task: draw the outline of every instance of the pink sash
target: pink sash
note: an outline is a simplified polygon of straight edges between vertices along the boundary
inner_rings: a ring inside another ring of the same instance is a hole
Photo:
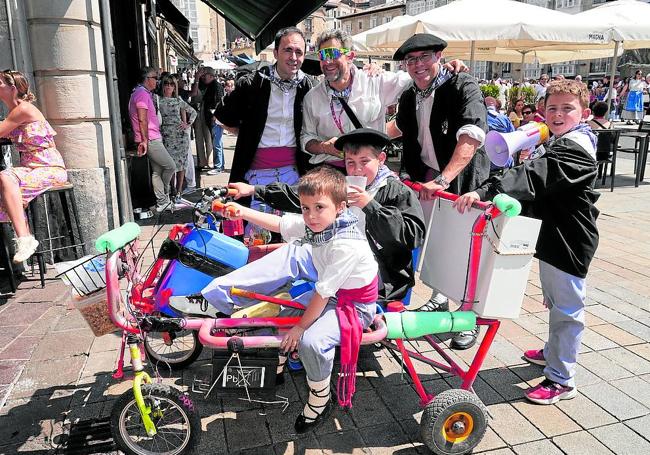
[[[336,294],[338,299],[336,313],[339,320],[341,337],[340,350],[341,367],[337,385],[337,396],[339,405],[351,407],[355,388],[357,363],[363,328],[355,308],[355,303],[374,304],[378,298],[378,280],[376,276],[371,283],[361,288],[353,289],[340,289]]]
[[[263,169],[272,169],[295,165],[296,161],[296,147],[269,147],[267,148],[258,148],[256,152],[252,163],[250,169],[256,170]]]

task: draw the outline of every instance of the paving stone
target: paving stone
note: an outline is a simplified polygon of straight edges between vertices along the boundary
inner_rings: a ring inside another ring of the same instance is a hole
[[[576,397],[570,400],[562,400],[555,405],[559,408],[583,428],[588,429],[616,422],[616,418],[591,400],[579,393]]]
[[[586,454],[593,455],[613,455],[613,453],[586,430],[555,437],[553,439],[556,445],[568,455],[582,455]]]
[[[590,327],[586,327],[583,333],[582,344],[588,347],[592,350],[596,351],[600,351],[605,349],[609,349],[618,347],[618,345],[614,342],[594,331]]]
[[[39,319],[32,323],[29,327],[23,334],[23,336],[35,336],[42,337],[58,324],[58,322],[67,311],[61,306],[52,306]]]
[[[78,379],[82,367],[85,362],[85,357],[71,357],[61,360],[52,360],[28,363],[26,367],[15,384],[11,394],[11,398],[24,398],[32,396],[38,396],[51,393],[53,389],[61,388],[59,389],[73,388]]]
[[[586,313],[592,314],[605,321],[609,323],[613,323],[631,319],[625,315],[613,310],[606,306],[601,304],[594,305],[590,306],[586,309]]]
[[[0,320],[0,327],[6,326],[29,325],[37,320],[49,310],[49,305],[38,303],[20,303],[14,302],[11,307],[2,312],[2,317]]]
[[[16,360],[0,360],[0,384],[7,385],[12,383],[19,375],[24,368],[25,362]]]
[[[341,432],[333,433],[318,437],[319,442],[323,453],[328,455],[341,454],[351,454],[355,455],[370,454],[370,449],[365,448],[365,444],[359,432],[355,431],[345,431]]]
[[[367,447],[373,455],[386,454],[390,454],[410,449],[415,449],[409,438],[403,431],[400,426],[395,423],[387,423],[361,429],[359,431]]]
[[[21,336],[12,341],[0,354],[0,360],[29,360],[40,339],[39,337]]]
[[[55,359],[62,359],[81,355],[86,356],[93,341],[94,337],[91,331],[85,330],[75,330],[63,332],[55,332],[47,334],[40,342],[32,355],[32,361],[41,361]]]
[[[618,365],[635,374],[638,375],[650,373],[650,361],[644,359],[625,348],[616,348],[614,349],[601,351],[600,353]]]
[[[358,428],[362,428],[383,423],[393,422],[393,418],[389,410],[383,403],[376,390],[369,390],[367,391],[359,391],[355,393],[354,404],[349,414]]]
[[[650,440],[650,415],[645,416],[634,419],[626,420],[625,424],[647,440]]]
[[[596,375],[581,365],[577,363],[576,370],[575,381],[579,388],[585,386],[594,384],[604,381],[600,377]]]
[[[650,360],[650,343],[643,343],[645,344],[633,345],[628,347],[629,350],[643,358],[647,360]]]
[[[274,444],[273,448],[276,455],[322,455],[323,451],[319,448],[319,444],[316,438],[313,434],[309,434],[304,438],[283,443]],[[202,452],[206,454],[210,452]]]
[[[398,385],[392,385],[385,387],[379,395],[382,400],[393,417],[398,420],[402,420],[411,417],[420,410],[420,398],[411,385],[407,384],[400,384]],[[445,387],[441,380],[438,380],[441,387]],[[426,384],[428,388],[431,382]]]
[[[630,397],[644,405],[646,408],[650,409],[650,383],[648,383],[639,377],[633,377],[614,381],[611,382],[612,385],[623,392]]]
[[[488,410],[493,419],[490,424],[498,436],[510,445],[514,445],[532,441],[542,439],[543,435],[510,404],[505,403],[488,406]]]
[[[224,419],[227,445],[229,451],[238,451],[255,447],[266,446],[271,444],[271,438],[264,418],[260,416],[258,411],[244,411],[238,412],[235,418]],[[250,431],[253,427],[257,431]]]
[[[515,408],[547,437],[551,437],[580,430],[581,428],[570,418],[556,406],[541,406],[524,400],[511,403]]]
[[[612,324],[606,324],[602,325],[591,327],[594,331],[622,346],[626,346],[638,344],[644,342],[643,340],[619,328]]]
[[[505,339],[495,339],[490,348],[490,354],[492,355],[501,361],[506,365],[515,365],[527,362],[522,357],[522,350]]]
[[[511,371],[507,368],[499,368],[480,372],[480,377],[503,397],[507,401],[517,400],[524,397],[524,391],[528,388],[527,384]]]
[[[615,453],[620,454],[645,454],[650,453],[650,442],[642,438],[628,427],[621,423],[611,425],[592,429],[590,431],[593,436]]]
[[[577,362],[599,377],[604,380],[613,380],[632,376],[633,373],[615,364],[610,360],[598,352],[590,352],[579,355]]]
[[[580,388],[579,391],[600,406],[609,413],[621,420],[637,417],[647,414],[650,410],[611,385],[606,382],[600,383]]]
[[[512,449],[507,448],[503,448],[501,449],[493,450],[486,452],[480,452],[481,454],[490,455],[512,455],[516,453],[511,450]]]
[[[535,314],[526,314],[520,316],[517,320],[517,324],[527,331],[535,335],[548,332],[548,324],[546,323]]]
[[[473,452],[476,453],[493,450],[506,447],[506,443],[498,436],[490,426],[488,426],[485,433],[483,438],[475,448]],[[487,424],[489,425],[490,419]]]
[[[563,455],[563,452],[550,440],[541,440],[539,441],[535,441],[519,445],[513,447],[513,450],[519,455]]]

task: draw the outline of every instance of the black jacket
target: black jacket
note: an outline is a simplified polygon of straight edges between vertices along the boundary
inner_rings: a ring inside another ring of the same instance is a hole
[[[379,275],[383,284],[378,297],[383,301],[401,300],[414,284],[414,265],[412,261],[412,250],[422,245],[425,233],[424,216],[416,194],[397,179],[389,179],[386,185],[380,188],[374,197],[363,210],[366,217],[366,234],[370,247],[374,254],[379,266]],[[269,185],[255,187],[255,197],[262,199],[273,208],[287,212],[299,213],[300,206],[296,188],[282,183],[276,183]]]
[[[463,125],[475,125],[487,132],[486,110],[481,92],[475,78],[464,72],[456,75],[435,90],[429,126],[437,160],[442,172],[451,159],[457,143],[456,134]],[[403,93],[400,99],[397,117],[397,126],[402,132],[403,147],[402,170],[409,174],[413,181],[425,182],[425,175],[428,169],[421,159],[421,147],[418,141],[418,129],[416,107],[416,92],[413,85]],[[479,185],[489,176],[490,162],[483,148],[479,148],[472,159],[461,173],[452,182],[448,191],[459,194],[469,191]]]
[[[213,117],[213,113],[218,104],[222,101],[225,92],[222,84],[215,79],[212,83],[207,86],[203,96],[204,114],[204,123],[211,128],[213,124],[212,117]]]
[[[599,237],[596,222],[599,211],[594,205],[600,195],[593,188],[597,175],[597,166],[593,157],[582,147],[569,138],[560,138],[546,147],[547,152],[537,159],[524,161],[521,165],[505,170],[503,175],[492,177],[476,190],[482,200],[491,200],[497,193],[506,193],[522,202],[527,214],[542,221],[535,257],[565,272],[582,278],[586,277],[590,263],[597,249]]]
[[[248,171],[253,160],[265,127],[271,90],[271,84],[269,80],[261,77],[258,73],[264,71],[267,75],[270,67],[264,67],[258,71],[244,76],[237,80],[235,89],[223,99],[222,103],[218,105],[214,115],[226,126],[239,128],[230,178],[230,182],[239,182],[244,181],[244,175]],[[296,155],[296,164],[300,175],[304,174],[308,168],[308,161],[309,155],[300,151],[300,137],[302,126],[302,101],[305,95],[312,87],[311,78],[305,76],[298,87],[294,104],[294,116],[293,116],[297,150]]]

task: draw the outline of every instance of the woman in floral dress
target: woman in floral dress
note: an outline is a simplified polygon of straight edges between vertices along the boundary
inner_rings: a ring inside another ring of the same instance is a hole
[[[13,261],[20,264],[34,254],[39,243],[30,232],[25,216],[24,210],[30,201],[51,187],[58,186],[67,182],[67,174],[63,160],[55,145],[53,138],[56,133],[45,119],[43,115],[32,103],[36,99],[30,91],[28,81],[20,72],[8,70],[0,73],[0,99],[7,107],[9,111],[7,118],[0,123],[0,137],[10,138],[20,155],[20,166],[4,170],[0,174],[0,221],[10,220],[16,233],[16,249]]]
[[[162,95],[159,99],[158,105],[162,120],[161,125],[161,131],[163,143],[168,152],[173,159],[176,165],[175,189],[176,193],[175,199],[179,199],[182,190],[185,173],[185,168],[188,156],[187,152],[189,145],[189,138],[186,131],[194,121],[197,115],[197,111],[181,98],[177,94],[177,86],[175,81],[171,75],[162,77]]]

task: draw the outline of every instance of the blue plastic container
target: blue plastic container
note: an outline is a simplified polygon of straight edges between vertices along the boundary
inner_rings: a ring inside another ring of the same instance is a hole
[[[247,263],[249,251],[241,242],[215,231],[204,229],[192,231],[182,239],[180,243],[187,248],[206,256],[234,269],[238,269]],[[173,259],[166,269],[156,290],[156,302],[159,310],[166,314],[175,315],[177,314],[165,304],[161,304],[161,297],[163,290],[172,289],[171,296],[197,294],[216,277],[211,276],[186,266]]]

